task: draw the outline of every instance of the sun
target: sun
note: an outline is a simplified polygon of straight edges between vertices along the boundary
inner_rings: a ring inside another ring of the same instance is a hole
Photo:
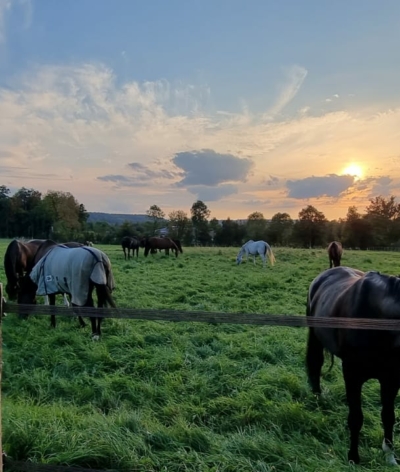
[[[357,180],[361,179],[363,176],[363,170],[361,166],[357,164],[353,163],[351,163],[343,170],[342,174],[354,176]]]

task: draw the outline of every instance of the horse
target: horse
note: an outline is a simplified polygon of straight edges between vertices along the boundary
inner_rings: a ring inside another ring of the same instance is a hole
[[[15,239],[7,247],[4,258],[4,265],[7,281],[6,288],[6,292],[10,300],[16,300],[19,289],[19,279],[29,270],[33,267],[32,262],[38,249],[45,241],[49,241],[46,245],[56,245],[57,243],[51,240],[35,239],[27,241],[22,241]],[[63,244],[69,247],[79,247],[84,246],[80,243],[74,242],[68,242]],[[64,295],[64,304],[68,306],[69,304],[66,295]],[[55,297],[51,296],[51,301],[55,303]],[[50,303],[46,296],[46,304]]]
[[[136,249],[136,257],[138,257],[139,249],[139,242],[136,238],[128,236],[124,236],[121,242],[121,243],[124,254],[126,260],[128,253],[128,260],[130,257],[130,251],[132,248],[132,254],[134,258],[135,251]],[[126,251],[127,249],[127,253],[126,255]]]
[[[257,241],[249,240],[242,246],[237,256],[236,263],[240,264],[242,261],[243,254],[246,254],[247,262],[249,254],[253,256],[254,266],[255,264],[255,258],[258,253],[263,261],[263,268],[266,264],[266,255],[268,255],[271,265],[274,265],[275,261],[274,255],[270,246],[267,242],[261,240]]]
[[[95,287],[99,308],[107,305],[117,308],[111,294],[115,286],[110,260],[106,254],[96,248],[83,247],[70,248],[64,245],[48,246],[44,243],[40,248],[34,260],[34,265],[31,271],[22,277],[20,283],[20,290],[18,294],[18,304],[36,304],[36,295],[53,295],[61,293],[68,293],[71,297],[72,307],[94,307],[92,292]],[[91,317],[92,333],[93,340],[98,340],[101,335],[101,327],[102,317]],[[55,328],[55,316],[51,314],[51,325]],[[85,326],[84,321],[80,318],[81,326]]]
[[[172,239],[172,240],[176,245],[180,253],[184,253],[183,252],[180,240],[170,238]],[[158,252],[155,250],[151,250],[151,254],[152,253]],[[159,249],[159,252],[162,252],[163,249]],[[168,249],[164,250],[167,251],[167,250]],[[172,250],[174,250],[173,248]],[[167,252],[166,253],[167,255]]]
[[[329,258],[330,266],[330,268],[335,267],[337,267],[341,265],[341,259],[343,252],[342,244],[341,243],[337,241],[332,241],[328,246],[327,250]]]
[[[140,244],[145,248],[144,255],[146,258],[150,251],[160,249],[165,249],[165,253],[169,256],[169,249],[175,251],[175,256],[178,257],[178,248],[174,241],[169,238],[165,237],[162,238],[158,237],[149,237],[151,238],[146,237],[141,240]]]
[[[85,241],[84,245],[89,247],[93,247],[93,242],[88,240],[86,241]]]
[[[348,405],[348,425],[350,432],[350,448],[348,452],[348,460],[358,464],[360,460],[358,449],[359,436],[363,423],[363,416],[361,404],[361,393],[363,384],[370,379],[379,380],[382,407],[381,416],[384,432],[382,447],[390,464],[396,465],[393,449],[393,428],[395,421],[394,403],[400,386],[400,333],[396,331],[309,327],[306,356],[306,368],[308,380],[313,393],[317,395],[321,394],[320,379],[322,366],[324,362],[324,349],[330,352],[333,366],[334,355],[342,359],[342,368]],[[375,271],[365,272],[344,266],[328,269],[316,277],[310,285],[308,293],[306,315],[310,317],[325,318],[337,318],[400,319],[400,278],[379,273]]]

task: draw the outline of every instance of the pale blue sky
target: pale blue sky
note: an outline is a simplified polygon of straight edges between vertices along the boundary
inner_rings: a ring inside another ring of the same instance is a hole
[[[392,0],[381,2],[366,0],[324,2],[319,1],[215,0],[187,1],[83,0],[0,0],[0,146],[0,174],[10,187],[69,190],[92,211],[143,212],[152,204],[164,205],[167,212],[173,209],[188,209],[197,197],[211,199],[207,202],[216,217],[245,217],[254,208],[269,217],[278,210],[291,211],[293,218],[304,204],[314,203],[329,216],[342,216],[354,201],[362,210],[370,195],[381,189],[379,178],[391,176],[390,192],[399,192],[394,170],[399,166],[400,1]],[[202,163],[210,168],[210,176],[218,167],[219,182],[204,177],[194,186],[184,185]],[[342,172],[353,162],[364,172],[357,180],[341,179]],[[242,178],[235,172],[223,176],[222,162],[245,170]],[[143,186],[144,165],[153,170]],[[191,156],[179,167],[177,156]],[[326,184],[332,181],[332,190],[321,193]],[[242,166],[241,158],[251,159],[251,165]],[[290,191],[296,181],[296,198]]]

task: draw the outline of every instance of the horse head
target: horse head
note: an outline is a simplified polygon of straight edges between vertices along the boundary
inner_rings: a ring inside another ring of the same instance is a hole
[[[242,259],[242,254],[240,251],[239,254],[237,256],[236,260],[236,264],[239,265],[241,263]]]
[[[140,247],[145,248],[148,243],[148,239],[150,239],[146,236],[140,239],[140,244],[139,242]]]
[[[19,280],[17,279],[14,280],[16,281],[8,282],[7,283],[5,288],[8,298],[11,300],[16,300],[18,295],[19,289],[20,291]]]
[[[32,305],[36,305],[36,296],[37,286],[31,279],[29,275],[26,275],[20,278],[19,289],[17,299],[17,304]],[[27,318],[28,314],[20,315],[21,318]]]

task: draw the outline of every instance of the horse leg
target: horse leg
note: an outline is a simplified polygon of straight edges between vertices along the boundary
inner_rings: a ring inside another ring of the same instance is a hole
[[[329,257],[330,267],[331,269],[333,266],[333,261],[331,257]]]
[[[45,300],[45,304],[48,305],[55,306],[55,294],[49,294],[51,295],[46,295]],[[51,321],[50,326],[51,328],[55,328],[56,326],[56,322],[55,315],[50,315]]]
[[[308,338],[306,356],[306,367],[307,371],[308,381],[314,394],[319,395],[321,394],[320,380],[322,367],[324,362],[323,346],[317,337],[315,333],[313,328],[310,328]]]
[[[353,462],[356,464],[360,464],[360,458],[358,450],[360,432],[363,424],[363,415],[361,403],[361,395],[363,380],[357,374],[357,369],[355,366],[351,366],[344,359],[342,365],[349,411],[348,418],[348,425],[350,432],[350,448],[348,452],[348,458],[349,462]]]
[[[70,307],[68,306],[70,306],[67,295],[64,292],[63,297],[64,306]]]
[[[393,444],[393,429],[395,422],[395,413],[394,404],[399,389],[398,387],[398,383],[389,378],[390,379],[381,380],[381,400],[382,406],[381,415],[384,431],[384,437],[382,445],[382,448],[386,456],[387,463],[391,465],[398,465],[394,455]]]
[[[126,252],[125,247],[123,247],[124,257],[125,261],[126,259]]]
[[[92,340],[98,340],[99,336],[97,328],[97,317],[95,317],[91,316],[90,318],[92,330]],[[93,288],[94,288],[91,283],[89,290],[87,301],[85,305],[87,307],[94,307],[93,294]]]
[[[169,256],[169,248],[166,248],[165,250],[165,254]]]

